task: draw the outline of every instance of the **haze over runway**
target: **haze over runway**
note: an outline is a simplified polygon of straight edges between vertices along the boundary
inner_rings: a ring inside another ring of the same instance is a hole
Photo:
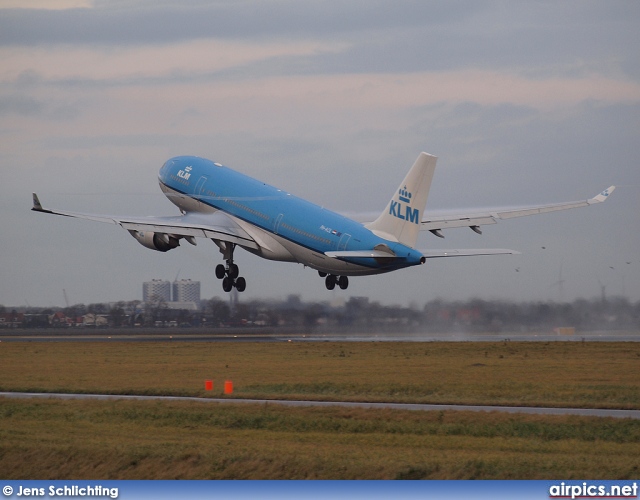
[[[513,248],[522,255],[435,260],[422,267],[389,275],[352,279],[348,290],[328,292],[314,271],[298,266],[267,262],[239,250],[235,256],[249,284],[246,299],[300,294],[305,301],[366,296],[386,304],[422,304],[433,299],[569,300],[600,296],[601,290],[640,301],[640,140],[640,31],[640,4],[633,2],[572,1],[554,4],[475,2],[396,2],[328,1],[317,5],[297,2],[110,1],[70,0],[30,1],[0,0],[0,226],[3,242],[0,263],[0,305],[64,305],[63,288],[73,304],[140,299],[142,281],[179,277],[201,280],[203,297],[224,296],[213,270],[222,258],[214,244],[184,245],[164,255],[141,247],[122,229],[63,218],[42,217],[31,212],[31,191],[37,191],[46,206],[86,212],[169,215],[178,213],[157,188],[157,171],[167,158],[185,153],[206,157],[344,214],[379,213],[421,150],[439,157],[426,211],[535,204],[585,199],[614,184],[618,188],[605,205],[484,226],[481,237],[466,229],[448,231],[444,241],[428,233],[421,235],[418,248]]]

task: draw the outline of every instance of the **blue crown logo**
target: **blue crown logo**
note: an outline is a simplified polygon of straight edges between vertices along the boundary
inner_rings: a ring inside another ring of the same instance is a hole
[[[410,203],[412,195],[412,193],[408,191],[406,186],[405,186],[399,190],[399,200],[404,202],[406,203]]]

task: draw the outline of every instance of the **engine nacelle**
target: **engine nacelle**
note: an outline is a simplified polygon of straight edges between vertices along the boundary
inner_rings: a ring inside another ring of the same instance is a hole
[[[130,234],[142,245],[150,249],[162,252],[166,252],[179,246],[179,239],[171,235],[163,233],[158,233],[149,231],[145,232],[141,231],[129,230]]]

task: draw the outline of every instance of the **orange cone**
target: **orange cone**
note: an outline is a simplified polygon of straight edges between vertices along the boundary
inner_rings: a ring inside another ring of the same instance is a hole
[[[233,385],[232,381],[225,381],[224,388],[224,394],[232,394],[233,392]]]

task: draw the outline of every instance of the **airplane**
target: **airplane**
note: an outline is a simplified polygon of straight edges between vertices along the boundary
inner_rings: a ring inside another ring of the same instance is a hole
[[[87,214],[43,208],[37,195],[33,193],[33,211],[115,224],[125,229],[142,245],[155,251],[166,252],[179,246],[182,239],[195,246],[197,238],[211,239],[218,247],[226,264],[216,265],[215,276],[222,281],[223,290],[228,293],[235,287],[238,292],[246,290],[246,283],[234,261],[234,251],[238,246],[264,259],[299,263],[314,269],[324,278],[326,289],[347,289],[350,277],[385,273],[423,264],[430,258],[509,254],[520,253],[510,249],[419,250],[415,248],[420,229],[443,238],[442,230],[466,226],[481,235],[480,225],[493,224],[500,220],[587,206],[605,201],[616,187],[612,186],[591,199],[524,208],[429,217],[424,212],[438,157],[423,152],[418,157],[381,214],[371,222],[363,223],[336,213],[210,160],[194,156],[177,156],[165,162],[158,174],[160,188],[170,201],[180,209],[181,215],[162,217],[137,217]]]

